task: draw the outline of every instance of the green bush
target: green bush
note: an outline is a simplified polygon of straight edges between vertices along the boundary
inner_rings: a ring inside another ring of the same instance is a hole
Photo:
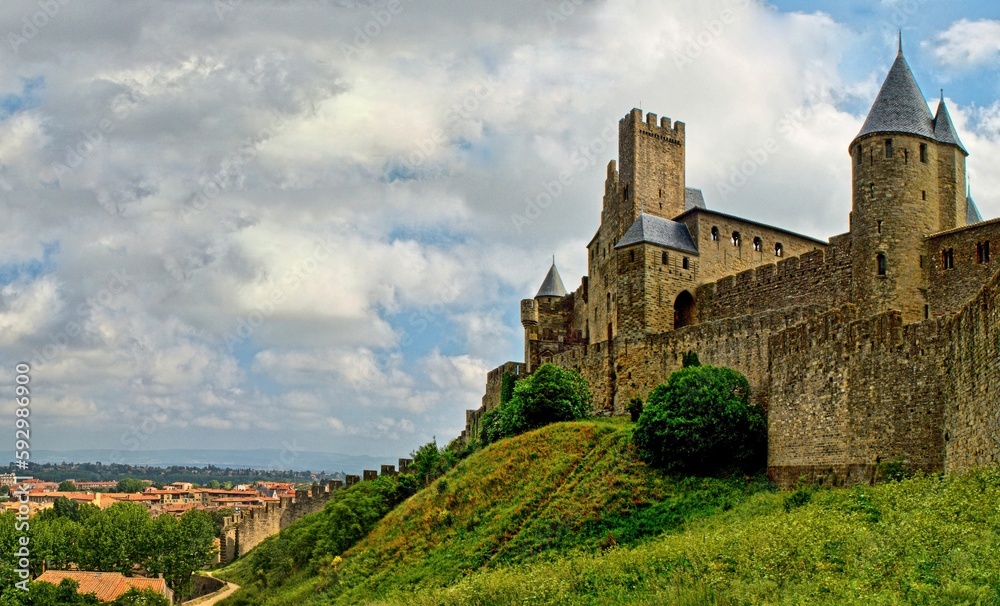
[[[747,379],[737,371],[725,367],[691,366],[673,373],[666,383],[656,387],[650,395],[634,430],[633,439],[638,455],[649,464],[672,473],[710,474],[735,469],[752,472],[764,466],[766,454],[766,419],[762,409],[750,403],[750,388]]]
[[[517,382],[511,399],[485,414],[481,422],[482,443],[493,442],[556,422],[579,420],[587,417],[591,414],[592,396],[586,381],[579,373],[547,363],[538,367],[530,376]]]
[[[627,408],[632,422],[637,422],[642,412],[644,404],[641,398],[636,397],[631,399]]]

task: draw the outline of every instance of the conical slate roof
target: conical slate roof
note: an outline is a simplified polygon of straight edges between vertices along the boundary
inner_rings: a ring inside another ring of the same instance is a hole
[[[974,201],[971,194],[967,195],[966,216],[966,224],[978,223],[983,221],[983,218]]]
[[[952,122],[942,94],[942,97],[939,103],[934,121],[934,134],[936,139],[940,142],[956,145],[968,156],[968,152],[963,145]]]
[[[903,55],[901,49],[881,88],[857,138],[873,133],[895,133],[912,134],[935,139],[934,120],[926,101]]]
[[[534,297],[562,297],[568,295],[555,264],[554,260],[538,292]]]

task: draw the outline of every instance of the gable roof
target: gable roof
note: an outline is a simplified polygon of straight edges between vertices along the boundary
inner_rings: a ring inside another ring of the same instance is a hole
[[[694,188],[689,188],[685,187],[685,211],[695,208],[706,208],[706,204],[704,198],[702,190]]]
[[[561,297],[566,296],[567,292],[556,267],[554,260],[540,288],[535,297],[548,297],[546,296]]]
[[[649,243],[689,253],[698,254],[698,250],[685,224],[642,213],[632,224],[614,248],[618,249],[640,243]]]

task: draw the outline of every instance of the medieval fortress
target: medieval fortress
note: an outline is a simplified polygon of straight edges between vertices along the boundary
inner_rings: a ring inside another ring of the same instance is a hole
[[[848,147],[852,169],[850,231],[823,241],[707,208],[700,191],[685,186],[685,124],[634,109],[619,122],[619,160],[608,163],[599,227],[588,246],[588,273],[575,291],[567,293],[554,262],[535,297],[521,301],[520,314],[525,333],[523,363],[509,362],[489,373],[482,408],[467,412],[466,436],[477,435],[480,415],[499,404],[503,375],[524,376],[546,361],[577,370],[589,381],[599,414],[623,414],[630,398],[643,397],[681,366],[682,353],[695,350],[703,363],[733,367],[746,375],[769,419],[768,475],[781,486],[793,485],[801,476],[831,483],[870,482],[880,463],[902,461],[914,468],[939,473],[1000,461],[1000,263],[1000,218],[984,222],[966,189],[966,151],[942,98],[933,115],[900,49],[860,132]]]

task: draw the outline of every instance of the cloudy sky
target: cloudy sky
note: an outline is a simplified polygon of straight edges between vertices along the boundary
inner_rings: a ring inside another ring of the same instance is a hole
[[[111,2],[96,0],[37,0],[0,5],[0,207],[0,374],[10,386],[17,361],[32,362],[32,447],[42,449],[107,448],[130,449],[279,447],[290,439],[311,450],[401,457],[434,436],[444,443],[463,429],[465,409],[478,407],[488,369],[523,355],[517,300],[534,294],[554,253],[568,287],[575,288],[586,268],[585,245],[596,231],[606,162],[616,156],[617,121],[634,106],[687,122],[687,185],[703,188],[709,207],[825,238],[846,231],[850,206],[848,149],[895,55],[897,28],[924,95],[935,104],[941,87],[968,150],[972,192],[986,218],[1000,215],[1000,11],[994,2],[670,0],[388,1],[356,2],[347,0]],[[13,458],[13,394],[0,401],[0,451]],[[563,172],[569,185],[553,186]]]

